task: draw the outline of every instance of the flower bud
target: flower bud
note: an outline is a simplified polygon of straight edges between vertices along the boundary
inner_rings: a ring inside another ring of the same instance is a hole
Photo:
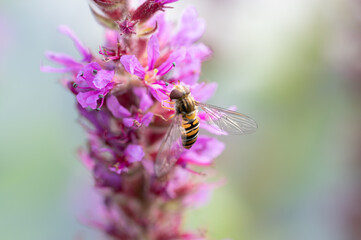
[[[116,21],[116,22],[118,25],[120,31],[122,35],[127,35],[134,34],[136,33],[135,28],[136,24],[140,21],[135,21],[127,19],[126,19],[122,21]]]
[[[140,21],[141,23],[144,22],[153,16],[158,10],[164,11],[164,8],[170,8],[165,6],[165,4],[171,3],[179,0],[147,0],[134,11],[132,16],[132,20],[135,21]]]

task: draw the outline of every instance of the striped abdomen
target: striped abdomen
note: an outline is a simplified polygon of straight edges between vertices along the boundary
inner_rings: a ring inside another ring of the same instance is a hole
[[[191,148],[194,143],[196,142],[199,132],[199,119],[197,115],[197,111],[193,111],[191,114],[187,114],[183,116],[182,127],[183,127],[185,131],[183,135],[182,136],[182,145],[187,149]]]

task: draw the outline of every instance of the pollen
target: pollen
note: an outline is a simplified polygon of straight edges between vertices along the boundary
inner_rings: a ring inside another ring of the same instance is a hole
[[[146,81],[146,83],[149,79],[150,78],[149,74],[146,74],[144,77],[144,81]]]

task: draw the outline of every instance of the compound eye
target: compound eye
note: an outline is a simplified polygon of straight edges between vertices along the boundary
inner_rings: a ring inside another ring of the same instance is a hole
[[[177,89],[173,89],[170,94],[170,98],[173,99],[181,99],[179,98],[183,97],[184,94],[179,90]]]

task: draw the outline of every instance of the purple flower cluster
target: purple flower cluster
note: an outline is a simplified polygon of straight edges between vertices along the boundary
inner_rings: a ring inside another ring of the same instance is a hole
[[[102,193],[104,217],[92,222],[93,226],[101,229],[112,239],[148,239],[155,240],[188,239],[204,239],[204,233],[200,231],[188,232],[182,229],[182,217],[185,207],[201,205],[215,185],[204,183],[204,176],[192,170],[193,166],[209,166],[215,158],[219,156],[225,145],[214,138],[200,135],[196,143],[190,150],[184,151],[166,180],[157,179],[154,174],[154,162],[162,140],[170,124],[166,119],[173,113],[164,107],[169,99],[169,94],[175,84],[182,84],[190,88],[196,100],[205,101],[213,94],[217,86],[215,83],[199,83],[202,62],[211,56],[210,48],[198,42],[205,29],[205,22],[199,18],[195,9],[191,7],[186,9],[176,30],[173,22],[166,21],[164,11],[167,5],[178,0],[148,0],[135,9],[129,9],[126,0],[93,0],[98,12],[91,8],[97,20],[107,27],[104,44],[96,54],[90,52],[66,26],[60,26],[60,32],[70,37],[83,57],[79,61],[64,54],[49,52],[45,55],[52,61],[62,65],[61,69],[42,65],[41,70],[47,72],[68,73],[68,78],[62,82],[76,97],[78,110],[83,120],[82,124],[88,133],[87,149],[79,149],[79,156],[87,168],[92,171],[96,188]],[[203,121],[201,126],[207,126]]]

